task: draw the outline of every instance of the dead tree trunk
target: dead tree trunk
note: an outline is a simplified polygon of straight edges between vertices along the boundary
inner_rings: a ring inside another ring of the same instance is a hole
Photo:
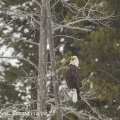
[[[48,20],[47,18],[48,26],[48,38],[50,49],[50,59],[51,65],[52,79],[54,89],[54,93],[55,103],[56,107],[58,107],[56,111],[56,116],[57,120],[63,120],[61,109],[59,107],[60,103],[59,90],[59,85],[58,80],[56,76],[57,76],[56,73],[56,62],[55,57],[54,44],[52,30],[53,32],[52,27],[52,21],[51,17],[53,17],[51,15],[50,2],[49,0],[46,0],[47,14]]]
[[[46,57],[47,51],[46,53],[47,47],[47,20],[46,5],[45,7],[46,0],[42,0],[41,13],[40,34],[39,49],[39,64],[38,79],[37,99],[38,101],[37,107],[37,111],[39,114],[37,116],[37,120],[47,120],[47,116],[44,114],[46,111],[46,95],[47,97],[46,82],[47,82],[46,79],[47,68],[46,61],[47,61]]]
[[[55,58],[54,45],[52,31],[52,27],[51,22],[52,24],[51,16],[50,1],[48,0],[42,0],[41,13],[41,21],[40,34],[39,51],[39,65],[38,82],[38,96],[37,112],[40,113],[45,113],[46,111],[46,95],[47,97],[46,82],[47,66],[45,61],[47,61],[47,57],[46,59],[47,53],[47,39],[48,37],[50,48],[50,57],[52,73],[52,78],[54,89],[54,91],[55,103],[58,108],[56,111],[56,116],[57,120],[63,120],[62,115],[62,113],[59,107],[60,103],[59,93],[59,84],[56,75],[56,65]],[[37,116],[37,120],[47,120],[47,116],[45,114],[41,114]]]

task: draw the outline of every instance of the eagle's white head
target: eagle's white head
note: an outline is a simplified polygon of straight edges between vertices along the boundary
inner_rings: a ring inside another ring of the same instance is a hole
[[[79,63],[79,61],[77,57],[78,56],[71,56],[70,59],[70,64],[74,65],[78,67]]]

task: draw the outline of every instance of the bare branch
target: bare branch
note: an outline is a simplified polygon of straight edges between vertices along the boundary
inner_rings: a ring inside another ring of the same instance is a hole
[[[41,4],[38,0],[34,0],[35,3],[41,8],[42,5]]]
[[[20,59],[26,61],[32,65],[33,66],[39,71],[38,67],[31,61],[25,58],[19,57],[9,57],[5,56],[7,57],[3,56],[0,56],[0,58],[1,58],[14,59]]]
[[[55,6],[60,0],[57,0],[52,6],[53,9]]]
[[[75,37],[67,35],[55,35],[54,38],[56,37],[60,37],[58,36],[63,37],[70,38],[76,40],[81,40],[83,39],[79,39]]]
[[[84,101],[90,108],[98,117],[98,120],[104,120],[102,119],[107,120],[109,119],[105,116],[101,115],[100,114],[97,110],[98,109],[93,108],[88,101],[84,99],[82,97],[82,101],[83,99]]]
[[[12,37],[7,37],[2,39],[5,39],[3,40],[10,39],[15,39],[19,41],[24,41],[38,46],[39,44],[35,42],[33,42],[29,40],[25,40],[24,38]]]
[[[83,28],[78,27],[78,25],[77,24],[81,22],[88,21],[93,23],[97,25],[101,25],[99,24],[109,27],[109,24],[104,21],[112,18],[113,18],[113,13],[108,13],[110,12],[106,11],[104,7],[108,4],[105,2],[97,3],[99,2],[91,3],[90,4],[89,0],[86,2],[85,6],[81,8],[79,7],[75,4],[68,2],[70,1],[61,0],[65,8],[66,6],[71,12],[75,14],[76,15],[72,18],[71,19],[71,20],[67,22],[65,21],[62,22],[64,23],[54,25],[54,30],[57,30],[62,28],[66,28],[79,30],[86,31],[90,31],[94,28],[91,26],[90,26]],[[82,14],[81,18],[80,15],[80,14]]]
[[[120,83],[120,80],[116,78],[106,71],[101,69],[97,69],[100,71],[106,74],[113,79],[118,83]]]

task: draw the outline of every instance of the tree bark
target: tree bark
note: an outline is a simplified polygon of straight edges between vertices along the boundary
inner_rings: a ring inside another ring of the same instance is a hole
[[[39,49],[39,63],[38,80],[37,99],[38,100],[37,107],[37,111],[38,115],[37,116],[37,120],[47,120],[47,115],[43,113],[46,113],[46,98],[47,94],[46,85],[47,82],[46,77],[47,71],[47,67],[46,63],[47,59],[46,54],[47,54],[46,50],[47,52],[47,20],[46,5],[45,7],[46,0],[42,0],[41,13],[41,19],[40,34]]]
[[[40,34],[39,51],[39,65],[38,82],[38,96],[37,94],[38,99],[37,110],[38,113],[46,113],[46,102],[47,90],[45,89],[46,87],[46,82],[47,66],[45,61],[47,60],[47,38],[49,39],[50,51],[50,57],[52,73],[52,79],[54,88],[54,92],[55,102],[56,106],[58,106],[58,109],[56,111],[56,116],[57,120],[63,120],[62,113],[59,107],[60,103],[59,92],[59,85],[58,81],[56,77],[56,65],[55,58],[54,45],[52,31],[52,27],[51,23],[52,23],[51,17],[50,2],[49,0],[42,0],[41,15],[41,21]],[[47,116],[43,114],[44,115],[40,114],[37,116],[37,120],[47,120]]]
[[[56,116],[57,120],[63,120],[62,113],[61,109],[59,107],[60,103],[59,88],[59,84],[58,80],[56,76],[56,64],[55,57],[54,44],[52,30],[53,32],[52,25],[52,21],[51,16],[52,18],[51,13],[50,4],[50,0],[46,0],[47,11],[47,15],[48,19],[47,18],[48,22],[48,38],[50,49],[50,59],[51,65],[52,79],[54,90],[54,95],[56,107],[58,107],[56,111]]]

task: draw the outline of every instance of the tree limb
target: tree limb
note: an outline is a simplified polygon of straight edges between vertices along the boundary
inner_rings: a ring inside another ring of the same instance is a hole
[[[56,37],[60,37],[58,36],[63,37],[70,38],[76,40],[81,40],[83,39],[79,39],[75,37],[67,35],[55,35],[54,38]]]
[[[113,79],[118,83],[120,83],[120,80],[119,80],[106,71],[101,69],[97,69],[100,71],[106,74]]]
[[[0,56],[0,58],[1,58],[14,59],[20,59],[28,62],[33,66],[39,71],[38,67],[31,61],[25,58],[19,57],[10,57],[4,56]]]
[[[24,41],[38,46],[39,44],[38,43],[27,40],[23,39],[24,38],[12,37],[7,37],[3,39],[15,39],[19,41]]]

